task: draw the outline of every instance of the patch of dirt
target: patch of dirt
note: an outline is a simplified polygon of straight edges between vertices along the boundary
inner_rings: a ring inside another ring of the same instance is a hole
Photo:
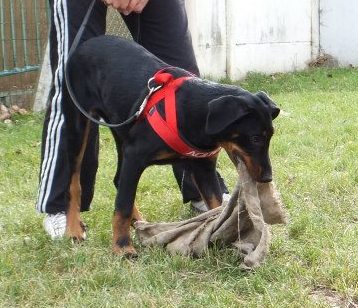
[[[314,288],[314,289],[310,294],[314,301],[318,302],[322,302],[326,303],[329,307],[336,308],[358,308],[358,299],[351,298],[347,298],[342,296],[336,291],[332,289],[328,288],[324,286],[318,286]]]
[[[13,114],[19,114],[23,115],[29,113],[23,108],[21,108],[16,105],[12,105],[11,107],[8,107],[3,104],[0,104],[0,122],[3,122],[7,124],[11,124],[12,122],[11,118]]]
[[[323,54],[313,60],[309,63],[309,67],[329,67],[327,68],[337,67],[338,65],[338,60],[332,56],[328,54]]]

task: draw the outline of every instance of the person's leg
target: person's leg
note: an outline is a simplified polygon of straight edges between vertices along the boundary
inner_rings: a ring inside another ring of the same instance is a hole
[[[67,148],[72,144],[68,141],[75,137],[68,122],[71,118],[70,113],[76,111],[69,97],[65,86],[64,75],[64,69],[69,49],[85,14],[90,4],[88,0],[67,1],[63,0],[50,0],[51,14],[50,43],[50,59],[53,78],[53,85],[49,99],[49,104],[44,123],[42,141],[40,179],[37,206],[39,212],[51,214],[65,213],[69,200],[68,191],[70,180],[70,173]],[[98,130],[95,126],[91,131],[92,135],[84,157],[81,181],[83,191],[82,198],[83,210],[87,210],[92,199],[95,176],[97,167],[98,139]],[[83,40],[105,33],[106,6],[98,0],[84,35]]]
[[[180,67],[197,75],[200,75],[195,56],[190,33],[188,27],[188,22],[186,13],[184,0],[150,0],[141,14],[131,14],[127,16],[122,16],[130,31],[134,40],[158,57],[170,65]],[[183,196],[183,202],[196,201],[201,200],[201,196],[193,182],[190,173],[186,171],[185,162],[179,162],[172,165],[174,174]],[[224,193],[229,193],[220,175],[218,174],[220,184]]]
[[[177,66],[187,70],[199,76],[199,69],[197,65],[191,39],[191,36],[188,27],[188,21],[183,0],[150,0],[141,14],[137,14],[133,13],[127,16],[122,16],[130,31],[134,40],[140,44],[152,53],[170,65]]]

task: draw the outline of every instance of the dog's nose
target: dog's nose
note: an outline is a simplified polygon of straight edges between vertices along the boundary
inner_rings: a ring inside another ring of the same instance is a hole
[[[268,173],[261,175],[260,180],[259,178],[258,182],[263,183],[267,183],[272,181],[272,175],[271,173]]]

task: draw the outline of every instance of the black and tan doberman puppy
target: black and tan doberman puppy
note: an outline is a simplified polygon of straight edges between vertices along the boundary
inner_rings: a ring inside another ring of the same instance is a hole
[[[168,85],[173,80],[186,76],[176,91],[176,112],[175,119],[179,134],[179,139],[194,149],[210,152],[211,156],[193,151],[195,157],[179,153],[158,135],[147,119],[156,111],[164,121],[171,117],[163,103],[166,99],[159,99],[159,103],[144,112],[148,114],[129,125],[111,129],[117,146],[118,162],[115,184],[117,188],[113,221],[113,250],[117,255],[135,255],[136,251],[132,245],[129,233],[132,219],[142,219],[134,204],[137,185],[142,173],[147,166],[154,164],[165,164],[184,159],[202,196],[210,209],[221,205],[222,197],[215,169],[217,154],[214,150],[219,147],[224,147],[233,162],[239,157],[244,161],[252,177],[259,182],[269,182],[272,178],[271,166],[268,152],[270,140],[273,134],[272,120],[279,114],[279,109],[264,92],[254,94],[235,86],[220,84],[194,77],[182,69],[170,67],[137,44],[131,41],[109,36],[103,36],[86,41],[78,47],[68,63],[69,82],[78,101],[85,110],[109,123],[119,123],[125,121],[138,109],[149,79],[163,69],[164,75],[157,79]],[[83,229],[79,214],[81,190],[79,180],[82,158],[86,145],[90,121],[74,108],[72,124],[77,128],[81,138],[71,144],[72,178],[70,189],[70,204],[67,211],[67,235],[79,240],[83,239]]]

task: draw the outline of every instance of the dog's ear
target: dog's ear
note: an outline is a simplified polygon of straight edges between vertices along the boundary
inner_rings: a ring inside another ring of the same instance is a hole
[[[257,93],[256,94],[257,98],[258,97],[264,102],[268,105],[271,110],[271,114],[273,120],[274,119],[279,115],[280,111],[280,110],[277,106],[272,100],[265,92],[261,91]]]
[[[212,135],[222,132],[226,128],[231,124],[236,121],[248,114],[252,110],[248,105],[245,99],[239,96],[227,95],[213,100],[209,102],[208,106],[209,108],[207,117],[205,130],[207,134]]]

